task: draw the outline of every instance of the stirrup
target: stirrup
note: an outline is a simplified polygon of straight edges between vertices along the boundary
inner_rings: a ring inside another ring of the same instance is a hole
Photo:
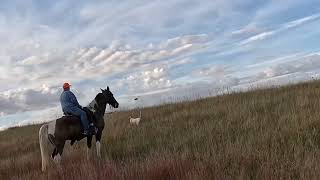
[[[91,131],[85,130],[82,134],[86,136],[89,136],[93,134],[90,132]]]
[[[89,130],[90,129],[94,131],[94,134],[97,134],[98,130],[98,128],[94,126],[93,122],[92,124],[91,122],[89,126],[90,126]]]

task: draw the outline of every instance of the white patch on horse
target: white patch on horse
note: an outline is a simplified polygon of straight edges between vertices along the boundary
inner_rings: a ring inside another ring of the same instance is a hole
[[[87,156],[87,160],[90,160],[90,151],[91,149],[87,147],[86,156]]]
[[[53,159],[57,167],[58,171],[62,172],[60,171],[62,171],[61,162],[61,155],[59,154],[57,154]]]
[[[61,158],[60,154],[59,153],[55,156],[54,157],[53,159],[56,164],[60,164]]]
[[[56,120],[53,121],[48,123],[48,134],[54,135],[55,133],[56,124]]]
[[[97,110],[95,110],[95,105],[97,104],[95,99],[88,105],[88,109],[90,109],[93,113]]]
[[[97,155],[100,159],[101,157],[101,145],[100,141],[97,141],[96,144],[96,149]]]

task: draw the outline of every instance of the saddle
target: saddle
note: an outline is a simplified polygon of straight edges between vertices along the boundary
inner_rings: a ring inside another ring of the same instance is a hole
[[[86,112],[87,118],[89,122],[89,124],[95,123],[95,118],[93,112],[88,109],[87,107],[83,107],[82,110]],[[80,116],[72,115],[74,114],[64,112],[64,117],[72,117],[70,116],[77,117],[79,120],[80,118]]]

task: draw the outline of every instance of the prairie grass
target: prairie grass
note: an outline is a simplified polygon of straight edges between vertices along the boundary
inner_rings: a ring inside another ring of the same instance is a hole
[[[39,125],[35,125],[9,129],[0,133],[0,179],[73,179],[77,180],[86,179],[173,179],[298,179],[318,179],[320,175],[320,110],[320,80],[300,84],[228,94],[219,96],[189,101],[156,106],[142,109],[142,119],[138,127],[129,124],[129,117],[136,110],[117,112],[106,115],[106,125],[103,136],[102,151],[102,159],[97,161],[93,151],[91,161],[86,161],[86,150],[85,141],[80,142],[73,146],[66,145],[62,163],[63,169],[60,173],[54,168],[49,169],[48,173],[42,173],[38,139]]]

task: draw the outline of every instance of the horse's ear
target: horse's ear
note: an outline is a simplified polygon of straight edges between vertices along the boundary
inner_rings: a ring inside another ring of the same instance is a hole
[[[101,91],[104,92],[104,90],[100,88]]]
[[[110,91],[109,88],[109,87],[108,85],[106,90],[109,91]]]

